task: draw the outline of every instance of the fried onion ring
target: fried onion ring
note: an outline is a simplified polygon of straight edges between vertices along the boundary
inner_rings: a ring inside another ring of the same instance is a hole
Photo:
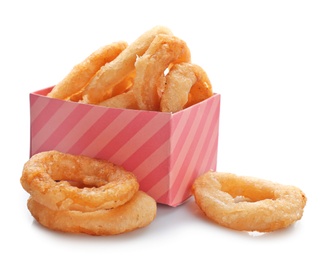
[[[84,91],[83,100],[84,103],[95,104],[99,103],[111,97],[112,88],[116,85],[130,73],[135,69],[134,64],[138,56],[142,56],[149,46],[157,34],[164,34],[171,35],[172,33],[168,28],[161,26],[156,26],[143,34],[132,43],[115,59],[112,62],[108,63],[99,70],[95,76],[89,83],[86,87]]]
[[[213,94],[212,90],[212,86],[210,81],[205,71],[199,66],[195,64],[189,63],[181,63],[177,64],[174,64],[166,76],[166,85],[160,101],[160,110],[163,112],[176,112],[181,110],[189,106],[202,101],[208,98]]]
[[[135,62],[136,73],[133,90],[140,109],[158,111],[160,108],[160,100],[166,81],[164,74],[171,64],[183,62],[189,62],[191,58],[190,50],[185,42],[177,37],[172,35],[159,34],[155,38],[145,53]]]
[[[307,200],[305,195],[299,188],[292,186],[279,184],[273,182],[252,177],[239,176],[229,173],[220,173],[209,171],[196,179],[192,187],[192,190],[196,203],[208,218],[223,226],[236,230],[245,231],[269,232],[285,228],[302,218],[305,205]]]
[[[99,160],[80,155],[75,155],[67,154],[56,151],[49,151],[36,154],[29,159],[24,165],[21,179],[21,183],[23,187],[33,198],[37,202],[48,207],[53,210],[68,210],[91,211],[102,209],[109,209],[117,207],[129,201],[139,189],[139,185],[135,176],[122,168],[104,160]]]
[[[100,48],[94,52],[83,61],[79,64],[75,65],[68,75],[52,89],[48,95],[50,97],[65,100],[69,99],[73,95],[81,91],[103,65],[115,59],[127,46],[126,42],[121,41],[110,44]]]
[[[124,93],[122,93],[99,103],[98,105],[107,107],[116,108],[134,109],[138,109],[138,105],[134,95],[133,90],[129,90],[128,92]]]
[[[132,231],[136,229],[144,227],[150,224],[155,218],[157,210],[157,206],[155,200],[142,191],[138,191],[131,199],[123,205],[112,209],[106,210],[104,209],[91,212],[84,212],[73,210],[53,210],[39,203],[32,197],[30,197],[27,204],[29,210],[34,218],[42,225],[53,230],[72,233],[85,233],[85,234],[101,236],[108,235],[115,235]]]

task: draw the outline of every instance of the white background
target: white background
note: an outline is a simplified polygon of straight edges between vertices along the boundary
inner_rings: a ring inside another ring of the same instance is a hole
[[[1,210],[0,217],[2,242],[0,252],[0,259],[15,259],[21,254],[28,259],[103,259],[130,259],[138,256],[147,259],[167,259],[177,252],[180,256],[197,258],[207,255],[211,258],[274,259],[294,259],[298,257],[322,259],[327,256],[325,239],[327,228],[324,214],[326,206],[326,184],[322,178],[326,178],[327,168],[326,112],[327,62],[327,12],[326,1],[293,1],[287,0],[259,1],[170,1],[96,1],[31,1],[1,1],[0,8],[1,138]],[[304,191],[308,199],[303,218],[288,229],[267,234],[259,234],[233,231],[216,225],[204,218],[192,198],[181,206],[174,208],[159,205],[156,219],[146,228],[122,235],[109,237],[98,237],[57,233],[43,228],[34,221],[26,207],[27,194],[22,188],[19,181],[23,165],[29,158],[29,93],[55,84],[67,74],[71,68],[100,46],[119,40],[131,42],[141,34],[156,25],[167,26],[179,37],[187,42],[192,53],[193,62],[199,64],[207,71],[216,92],[222,95],[218,157],[218,171],[227,171],[242,175],[250,175],[297,186]]]

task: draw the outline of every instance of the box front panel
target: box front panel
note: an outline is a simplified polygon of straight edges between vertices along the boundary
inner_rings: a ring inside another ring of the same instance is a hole
[[[116,109],[52,99],[45,96],[50,89],[46,89],[30,94],[31,137],[30,144],[30,156],[42,151],[55,150],[76,155],[80,154],[95,158],[105,159],[122,166],[136,175],[140,184],[140,189],[146,192],[160,203],[175,206],[181,203],[190,196],[190,185],[199,174],[209,169],[216,169],[218,133],[218,124],[220,96],[216,95],[206,101],[174,114],[148,111]]]

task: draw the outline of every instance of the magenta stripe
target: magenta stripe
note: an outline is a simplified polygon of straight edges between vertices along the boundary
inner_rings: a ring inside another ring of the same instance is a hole
[[[206,104],[203,112],[199,115],[201,116],[200,121],[192,126],[194,129],[196,126],[196,131],[193,139],[185,157],[184,157],[180,168],[182,171],[175,169],[180,173],[174,181],[171,188],[172,198],[174,198],[180,190],[182,183],[188,183],[188,179],[187,175],[191,174],[196,171],[194,163],[195,158],[193,158],[194,154],[196,153],[196,149],[200,149],[201,145],[204,145],[201,142],[201,137],[209,134],[204,127],[206,122],[211,119],[211,112],[212,102]],[[187,167],[191,165],[193,167]]]
[[[126,140],[125,144],[120,147],[111,158],[112,160],[121,165],[125,164],[129,160],[131,156],[135,158],[140,164],[141,162],[139,154],[143,154],[143,151],[153,150],[157,147],[162,145],[165,140],[169,138],[170,133],[169,128],[169,123],[171,116],[167,114],[163,113],[156,113],[155,117],[151,118],[146,124],[128,140]],[[158,132],[160,132],[158,138],[153,139],[153,136]],[[150,144],[149,139],[153,140]],[[146,114],[146,112],[143,113]]]
[[[48,115],[48,119],[46,123],[40,128],[38,132],[33,138],[33,153],[41,151],[39,149],[40,147],[57,128],[66,118],[74,109],[76,105],[72,106],[72,104],[67,102],[58,102],[62,104],[61,105],[56,111],[51,114]],[[52,147],[47,148],[51,150]]]
[[[177,139],[175,147],[172,147],[172,162],[171,168],[174,168],[179,156],[181,151],[183,150],[185,142],[187,138],[189,133],[188,129],[189,129],[192,127],[193,121],[190,119],[189,118],[192,113],[192,116],[197,114],[198,110],[198,108],[191,113],[183,114],[184,119],[186,119],[186,122],[185,120],[184,125],[179,125],[180,136],[176,136]]]
[[[122,112],[123,114],[123,110],[115,109],[111,109],[107,110],[101,110],[104,111],[103,115],[93,124],[89,127],[87,131],[73,144],[67,152],[69,153],[76,154],[82,154],[83,150],[91,144],[97,136],[99,136],[101,132],[105,130],[111,122],[115,120]]]
[[[148,113],[147,116],[143,113],[140,113],[143,111],[139,111],[141,112],[138,114],[117,134],[115,140],[111,140],[97,153],[96,157],[101,158],[105,156],[106,158],[110,159],[113,154],[128,140],[136,133],[146,124],[148,120],[150,120],[157,114],[155,113]]]
[[[37,100],[38,99],[37,96],[30,94],[29,97],[30,107],[33,107],[34,104]]]
[[[181,184],[180,190],[174,198],[175,201],[185,200],[190,194],[190,190],[193,183],[196,177],[209,170],[215,168],[217,160],[218,129],[219,121],[219,106],[217,111],[212,109],[211,113],[208,113],[208,119],[203,129],[203,134],[204,140],[201,140],[202,146],[198,145],[200,150],[197,154],[204,155],[197,158],[192,158],[193,163],[196,167],[195,171],[186,179],[184,183]],[[215,103],[213,107],[218,107]],[[211,156],[204,156],[209,154]],[[205,160],[207,163],[203,163]],[[186,183],[188,184],[186,187]]]
[[[170,125],[169,121],[161,128],[150,138],[145,142],[130,156],[122,163],[123,168],[128,166],[129,171],[133,171],[148,158],[152,154],[163,145],[167,142],[166,141],[170,138]]]
[[[193,108],[192,115],[192,117],[195,117],[195,119],[188,119],[184,126],[179,126],[183,129],[182,134],[179,138],[176,146],[172,152],[172,157],[171,168],[175,170],[177,166],[179,169],[179,166],[177,165],[181,164],[181,161],[184,160],[183,158],[188,149],[186,147],[188,140],[194,136],[191,130],[193,130],[195,124],[196,126],[199,122],[198,114],[200,106],[196,106],[198,107]]]
[[[189,133],[188,132],[192,124],[192,120],[189,117],[197,114],[198,109],[193,108],[193,110],[183,111],[186,113],[181,113],[175,116],[177,116],[181,115],[176,122],[174,126],[174,132],[173,130],[171,139],[170,143],[175,147],[171,147],[170,162],[167,166],[166,173],[166,177],[156,181],[154,188],[153,186],[149,191],[151,193],[155,193],[157,197],[161,197],[167,191],[165,190],[157,190],[156,186],[159,187],[167,186],[166,189],[170,192],[170,185],[171,180],[175,174],[179,174],[174,167],[173,160],[175,161],[178,160],[179,151],[181,151],[181,147],[183,147],[185,139],[185,132]],[[174,117],[175,120],[178,117]],[[142,182],[143,179],[139,180]],[[169,192],[169,197],[171,193]]]
[[[153,153],[149,155],[147,159],[138,165],[133,171],[138,176],[138,180],[141,181],[146,177],[148,173],[152,171],[155,167],[163,161],[170,157],[170,148],[169,150],[170,144],[170,139],[167,140],[167,141],[160,146],[157,150],[153,151]]]
[[[219,111],[219,103],[220,101],[218,99],[218,105],[215,105],[215,107],[218,107],[218,108],[215,112],[214,116],[214,120],[212,120],[210,125],[208,129],[209,132],[212,132],[217,133],[214,136],[209,134],[207,136],[205,144],[203,148],[204,150],[207,146],[208,151],[210,151],[210,149],[217,150],[219,130],[219,121],[220,115]],[[210,159],[209,161],[210,156],[209,156],[203,160],[201,164],[201,160],[198,160],[197,164],[202,166],[199,167],[202,171],[208,168],[211,161]],[[212,129],[216,129],[216,131],[212,131]],[[217,159],[216,157],[216,159],[215,162]]]
[[[99,109],[97,108],[98,107],[85,105],[86,106],[91,108],[88,112],[84,113],[83,117],[72,127],[65,137],[60,140],[55,146],[54,149],[61,151],[68,151],[71,147],[74,144],[88,131],[91,125],[95,124],[100,117],[103,116],[104,111]]]
[[[57,111],[60,107],[64,105],[64,102],[63,102],[59,100],[52,100],[52,102],[47,102],[46,106],[44,106],[41,110],[39,107],[33,109],[40,109],[41,112],[38,115],[32,122],[32,137],[35,137],[44,126],[47,125],[48,122],[51,118]]]
[[[155,167],[157,168],[155,168],[150,172],[148,174],[144,179],[139,182],[140,186],[140,190],[141,189],[145,191],[150,191],[153,186],[157,183],[161,181],[165,176],[167,176],[168,171],[169,170],[164,167],[165,166],[169,165],[169,157],[167,158]]]
[[[206,146],[208,150],[209,151],[207,156],[202,160],[202,163],[200,162],[197,163],[202,166],[200,166],[200,169],[203,171],[207,169],[210,165],[212,161],[212,157],[215,156],[215,151],[217,147],[218,141],[218,135],[213,135],[215,136],[209,135],[206,141]],[[213,162],[213,167],[214,165],[215,167],[217,158]],[[216,121],[214,126],[212,127],[217,127],[219,126],[215,125],[219,123]],[[211,169],[214,170],[216,169]]]
[[[62,123],[57,125],[55,130],[48,136],[46,140],[38,149],[38,151],[43,151],[47,149],[49,147],[54,147],[70,132],[73,128],[85,115],[89,110],[91,110],[92,106],[76,106],[67,116]]]
[[[171,201],[171,196],[170,198],[169,193],[170,195],[169,190],[168,190],[160,196],[157,200],[158,203],[168,204],[166,203]],[[174,206],[172,203],[170,206]]]

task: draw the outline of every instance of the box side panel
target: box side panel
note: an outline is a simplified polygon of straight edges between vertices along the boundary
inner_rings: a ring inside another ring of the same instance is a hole
[[[215,170],[217,162],[218,136],[220,104],[220,95],[215,95],[215,96],[195,106],[181,114],[182,118],[178,120],[174,134],[172,135],[174,139],[172,149],[172,161],[170,178],[170,205],[177,206],[191,196],[191,187],[196,177],[210,169]]]

